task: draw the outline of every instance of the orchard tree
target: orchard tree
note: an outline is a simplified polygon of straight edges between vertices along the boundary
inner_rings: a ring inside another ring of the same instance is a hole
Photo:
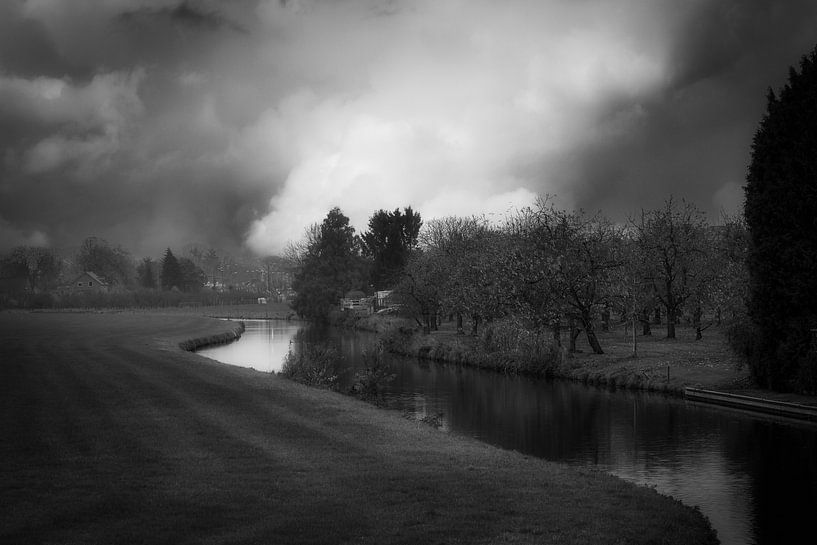
[[[509,308],[507,286],[499,272],[498,265],[501,261],[499,256],[503,249],[498,232],[490,227],[485,219],[476,217],[449,217],[429,222],[420,236],[422,248],[434,255],[443,271],[438,278],[441,310],[457,315],[457,330],[462,333],[462,319],[464,314],[471,318],[471,333],[476,335],[480,324],[485,320],[490,320],[503,314]]]
[[[445,257],[434,249],[413,251],[409,256],[400,279],[395,288],[395,298],[402,306],[401,313],[414,319],[418,326],[422,328],[424,333],[430,333],[436,324],[436,317],[439,312],[442,295],[441,290],[442,281],[445,277]]]
[[[817,356],[813,332],[817,326],[817,178],[817,49],[801,59],[799,71],[790,67],[788,82],[778,94],[769,91],[766,112],[755,135],[745,188],[745,216],[750,238],[748,261],[750,284],[749,313],[756,330],[751,334],[748,355],[753,375],[762,385],[776,389],[817,392]]]
[[[706,235],[708,226],[704,216],[693,204],[682,200],[680,204],[670,197],[661,208],[642,211],[639,219],[630,221],[638,241],[641,275],[653,288],[656,298],[664,308],[667,320],[667,338],[676,339],[676,323],[685,305],[698,291],[707,278],[705,269],[709,254],[709,246]]]
[[[595,331],[595,320],[613,296],[616,270],[621,265],[619,251],[620,235],[611,223],[599,214],[588,216],[582,211],[570,212],[557,209],[545,199],[540,199],[535,208],[528,211],[522,236],[527,239],[528,258],[532,260],[528,270],[534,274],[527,279],[527,284],[543,291],[535,299],[550,304],[549,315],[565,316],[574,324],[571,328],[571,350],[575,350],[577,331],[575,321],[580,324],[594,353],[602,355],[603,351]]]

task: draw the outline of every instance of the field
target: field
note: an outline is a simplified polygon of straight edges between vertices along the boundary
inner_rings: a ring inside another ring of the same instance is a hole
[[[307,388],[272,375],[217,363],[177,348],[180,341],[225,332],[224,322],[182,312],[34,313],[0,311],[0,540],[4,543],[707,543],[715,542],[713,532],[699,512],[654,492],[597,472],[579,471],[447,434],[339,394]]]

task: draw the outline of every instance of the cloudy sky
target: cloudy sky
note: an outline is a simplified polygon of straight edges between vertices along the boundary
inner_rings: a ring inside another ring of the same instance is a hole
[[[362,229],[373,211],[411,205],[426,218],[480,213],[500,215],[530,203],[539,194],[555,195],[562,207],[600,210],[618,221],[640,209],[657,206],[671,194],[688,199],[713,216],[739,210],[751,139],[765,107],[766,90],[784,84],[790,66],[817,44],[817,2],[810,0],[289,0],[3,0],[0,4],[0,250],[18,244],[69,246],[93,234],[130,249],[138,258],[188,243],[231,249],[246,246],[261,254],[276,252],[337,205]]]

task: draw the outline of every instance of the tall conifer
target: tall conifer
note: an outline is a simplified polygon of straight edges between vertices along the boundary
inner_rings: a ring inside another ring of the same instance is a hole
[[[788,82],[778,95],[769,91],[767,110],[755,135],[746,186],[745,215],[751,242],[748,260],[750,279],[750,316],[756,329],[753,342],[749,349],[750,364],[754,376],[762,385],[776,389],[817,390],[817,364],[812,330],[817,327],[817,64],[817,49],[801,60],[800,70],[790,69]]]

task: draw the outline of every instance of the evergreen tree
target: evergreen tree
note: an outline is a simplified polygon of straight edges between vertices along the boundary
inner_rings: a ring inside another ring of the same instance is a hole
[[[142,259],[141,263],[137,267],[137,275],[139,286],[149,289],[153,289],[157,288],[156,270],[156,263],[151,258],[147,257]]]
[[[162,261],[161,274],[161,281],[162,289],[169,290],[175,287],[178,289],[182,289],[183,285],[183,281],[181,268],[179,262],[172,252],[170,248],[167,248],[165,255]]]
[[[202,269],[195,264],[192,259],[184,258],[178,259],[180,275],[180,281],[179,288],[185,292],[199,292],[206,281],[206,276]]]
[[[354,228],[349,225],[349,219],[336,206],[328,214],[319,227],[311,229],[308,233],[310,240],[294,259],[297,261],[293,283],[293,287],[297,294],[292,304],[297,313],[307,319],[318,321],[326,321],[332,308],[336,306],[347,291],[361,288],[363,283],[363,262],[360,252],[360,240],[355,235]]]
[[[817,391],[817,362],[811,330],[817,326],[817,187],[817,48],[801,60],[799,72],[791,67],[789,80],[778,96],[770,89],[766,112],[755,135],[745,189],[745,214],[750,240],[748,263],[750,279],[749,313],[755,330],[747,350],[753,375],[760,384],[771,388]]]
[[[406,265],[410,252],[417,246],[419,231],[422,225],[422,221],[420,215],[407,206],[402,213],[398,208],[391,212],[380,209],[369,218],[368,231],[362,235],[363,247],[365,254],[372,258],[371,282],[377,289],[384,289],[393,285]]]

